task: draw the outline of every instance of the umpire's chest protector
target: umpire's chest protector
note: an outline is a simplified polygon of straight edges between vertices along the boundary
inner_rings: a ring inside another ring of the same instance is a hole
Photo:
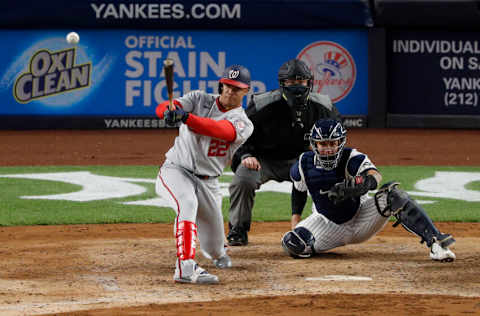
[[[254,124],[254,131],[251,138],[246,143],[254,149],[254,155],[268,159],[279,160],[295,159],[303,152],[309,150],[309,139],[310,129],[317,120],[323,118],[337,118],[338,112],[332,104],[327,96],[312,93],[309,98],[307,107],[303,116],[303,127],[301,128],[294,126],[289,106],[286,101],[282,98],[280,90],[273,91],[253,96],[250,104],[247,110],[247,114]]]

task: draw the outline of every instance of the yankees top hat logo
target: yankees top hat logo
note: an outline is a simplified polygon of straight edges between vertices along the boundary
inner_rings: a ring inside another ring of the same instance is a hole
[[[313,89],[314,92],[328,95],[334,103],[343,99],[351,92],[356,80],[356,67],[355,62],[349,51],[337,43],[328,41],[318,41],[310,44],[306,47],[298,54],[297,58],[305,62],[312,71],[315,79]]]

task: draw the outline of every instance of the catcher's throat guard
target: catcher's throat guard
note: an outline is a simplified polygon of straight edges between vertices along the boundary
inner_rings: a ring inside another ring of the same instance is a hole
[[[442,247],[446,247],[454,243],[454,239],[449,235],[445,234],[441,234],[427,214],[420,205],[416,202],[404,191],[398,188],[399,182],[388,182],[382,186],[374,196],[376,206],[379,213],[385,217],[394,216],[397,220],[393,225],[394,228],[400,224],[407,230],[421,237],[421,243],[426,242],[430,248],[435,241],[439,241]],[[380,207],[386,203],[385,207]]]

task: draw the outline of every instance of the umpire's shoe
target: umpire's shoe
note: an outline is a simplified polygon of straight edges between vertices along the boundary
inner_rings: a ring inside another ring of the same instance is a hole
[[[233,227],[230,231],[227,236],[228,245],[231,246],[246,246],[248,243],[248,236],[247,231],[237,227]]]
[[[179,260],[177,259],[175,272],[174,277],[174,281],[180,283],[185,283],[208,284],[215,284],[219,283],[218,277],[209,273],[204,269],[198,266],[198,265],[195,261],[191,259],[187,260]]]

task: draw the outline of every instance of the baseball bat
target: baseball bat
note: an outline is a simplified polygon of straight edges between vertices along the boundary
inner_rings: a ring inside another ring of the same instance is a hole
[[[173,72],[174,62],[172,59],[166,58],[163,63],[167,90],[168,92],[169,108],[170,112],[175,110],[175,106],[173,103],[173,80],[174,74]]]

